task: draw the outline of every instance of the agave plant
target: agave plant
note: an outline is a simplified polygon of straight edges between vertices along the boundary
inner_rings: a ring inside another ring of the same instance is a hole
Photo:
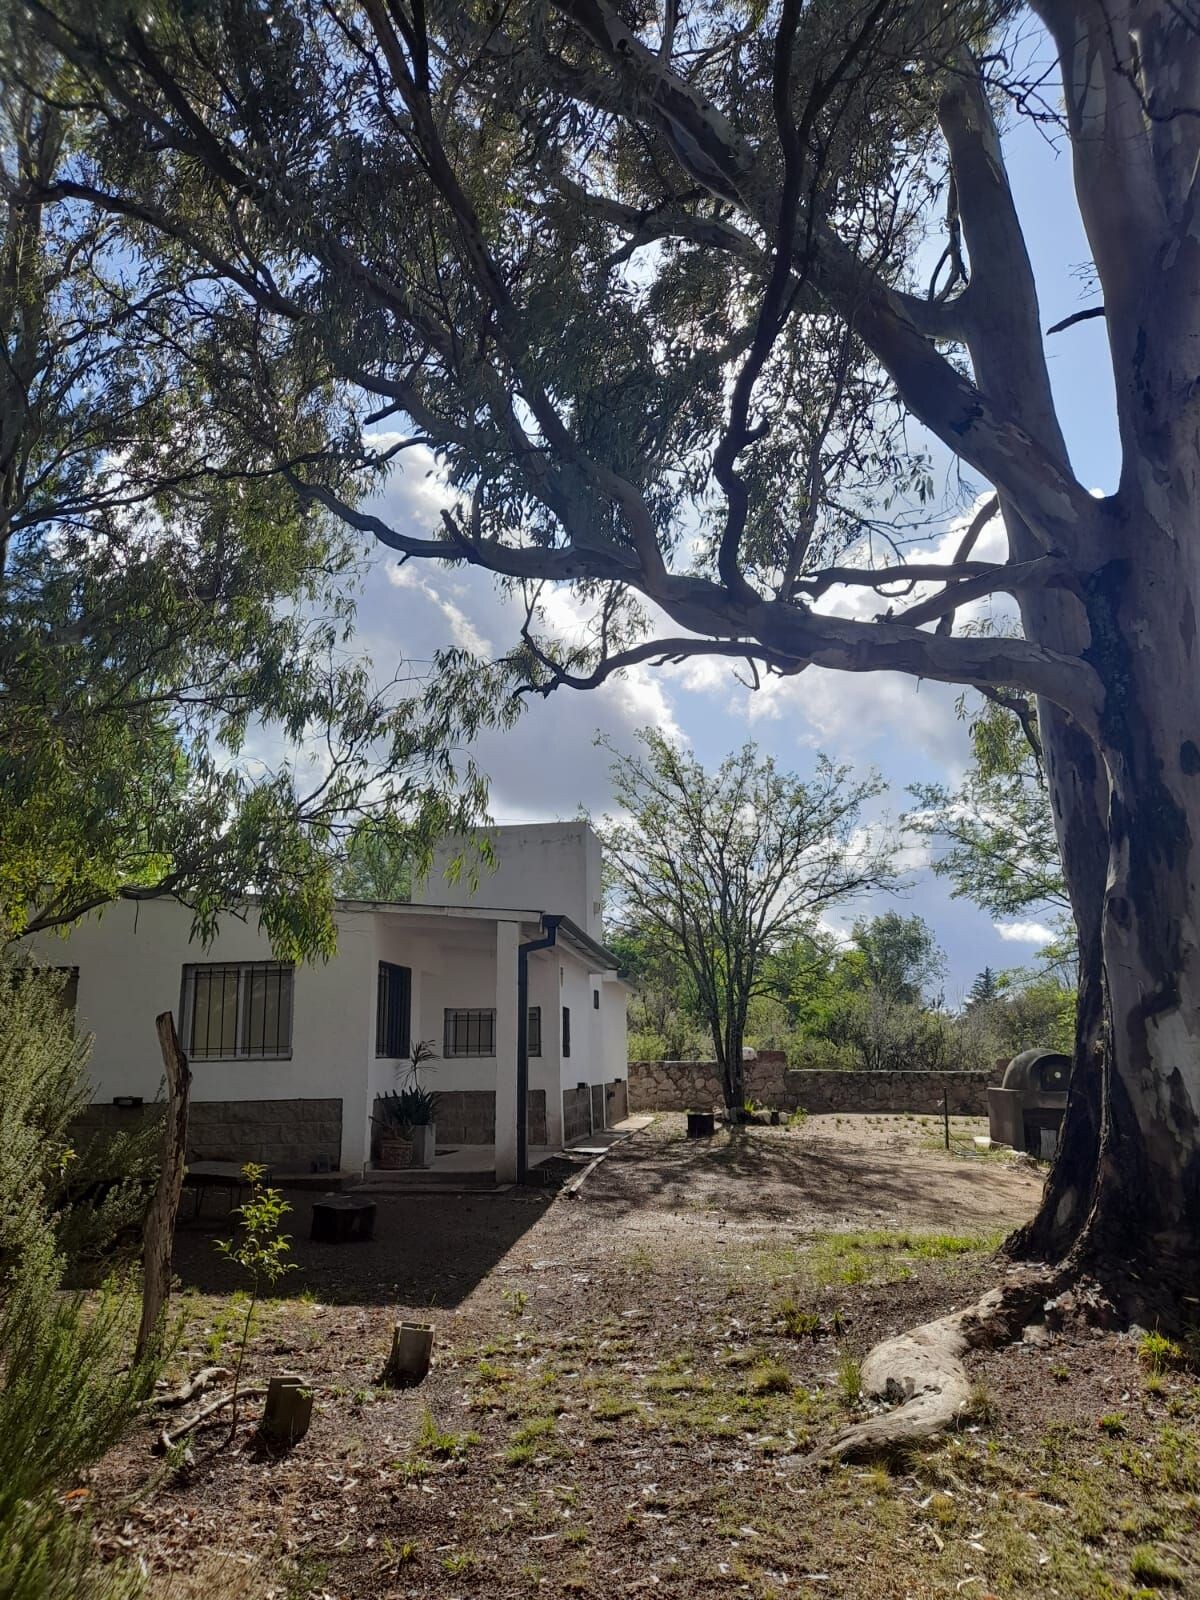
[[[404,1134],[415,1127],[432,1125],[435,1121],[438,1096],[417,1084],[409,1084],[399,1090],[384,1092],[378,1098],[376,1111],[372,1119],[383,1132]]]

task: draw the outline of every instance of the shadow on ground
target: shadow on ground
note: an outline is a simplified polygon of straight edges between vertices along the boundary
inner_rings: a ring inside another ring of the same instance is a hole
[[[379,1195],[373,1240],[328,1244],[309,1239],[314,1192],[283,1190],[292,1209],[284,1225],[292,1240],[291,1258],[299,1269],[288,1273],[269,1293],[278,1298],[293,1298],[306,1293],[327,1304],[426,1306],[452,1308],[460,1304],[543,1215],[554,1195],[542,1190],[468,1194]],[[173,1267],[182,1287],[207,1294],[225,1294],[245,1286],[244,1276],[216,1249],[217,1241],[234,1235],[237,1217],[215,1211],[196,1220],[183,1217],[176,1234]]]

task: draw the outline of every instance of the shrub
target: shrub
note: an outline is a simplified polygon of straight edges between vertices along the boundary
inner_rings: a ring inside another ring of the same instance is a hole
[[[7,1600],[116,1600],[135,1591],[134,1576],[114,1569],[93,1571],[86,1523],[63,1516],[53,1493],[118,1438],[153,1382],[155,1367],[129,1364],[139,1307],[136,1298],[113,1280],[91,1301],[62,1291],[69,1264],[63,1241],[86,1237],[93,1248],[104,1243],[105,1230],[126,1213],[126,1204],[75,1205],[70,1178],[77,1160],[69,1128],[85,1101],[88,1042],[77,1036],[64,1000],[64,978],[28,962],[0,962],[0,1374],[0,1594]]]

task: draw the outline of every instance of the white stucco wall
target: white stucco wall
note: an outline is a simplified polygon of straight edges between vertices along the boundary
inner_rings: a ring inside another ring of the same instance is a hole
[[[603,1082],[628,1079],[627,1013],[628,1003],[628,990],[622,982],[610,978],[599,982],[600,1001],[599,1020],[599,1049],[603,1064]]]
[[[529,1059],[529,1082],[532,1089],[545,1091],[547,1114],[547,1143],[557,1149],[563,1142],[562,1120],[561,1031],[559,1020],[559,983],[560,953],[552,948],[529,957],[529,1004],[541,1008],[541,1055]]]
[[[560,1005],[570,1007],[572,1054],[562,1061],[562,1088],[572,1088],[581,1083],[593,1084],[603,1082],[603,1063],[593,1052],[592,993],[593,985],[588,967],[566,950],[560,952]]]
[[[247,923],[226,916],[214,946],[208,950],[190,940],[191,912],[174,902],[163,900],[140,904],[118,903],[82,921],[65,940],[46,938],[37,943],[38,954],[54,964],[78,966],[77,1017],[94,1036],[90,1067],[95,1099],[106,1101],[117,1095],[137,1095],[148,1101],[157,1095],[164,1075],[154,1025],[155,1015],[171,1009],[179,1025],[183,968],[187,963],[272,960],[269,941],[257,928],[252,912]],[[291,1058],[194,1061],[192,1095],[198,1101],[257,1100],[336,1097],[342,1100],[342,1167],[360,1167],[365,1157],[360,1129],[365,1126],[367,1088],[366,1063],[374,1048],[375,961],[373,920],[369,912],[339,915],[339,950],[333,961],[299,966],[294,975]]]
[[[602,941],[601,886],[602,856],[600,841],[587,822],[502,826],[487,831],[497,863],[494,869],[478,865],[477,882],[473,887],[469,869],[454,884],[445,877],[446,865],[464,852],[470,862],[470,842],[462,838],[448,839],[438,848],[430,874],[413,895],[420,903],[543,911],[566,915],[593,938]]]

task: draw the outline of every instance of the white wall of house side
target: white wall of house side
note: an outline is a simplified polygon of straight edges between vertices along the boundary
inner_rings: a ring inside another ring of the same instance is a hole
[[[607,1083],[628,1077],[628,1055],[627,1024],[628,992],[624,984],[614,978],[596,977],[600,997],[599,1020],[599,1056],[602,1062],[602,1081]]]
[[[470,924],[470,936],[461,940],[448,939],[438,947],[437,966],[422,972],[420,1009],[414,1012],[413,1036],[432,1041],[439,1058],[422,1077],[427,1086],[436,1090],[494,1090],[496,1082],[496,1057],[443,1057],[445,1011],[496,1007],[496,965],[495,922],[481,921]]]
[[[554,1149],[563,1144],[563,1118],[561,1064],[561,1033],[558,1019],[560,958],[558,950],[553,948],[529,956],[529,1005],[541,1009],[541,1054],[529,1058],[529,1087],[546,1092],[547,1142]]]
[[[470,846],[465,838],[448,839],[439,846],[428,878],[418,887],[413,899],[419,903],[520,910],[538,910],[566,915],[593,938],[602,941],[601,877],[602,856],[599,838],[585,821],[497,827],[487,831],[497,863],[494,869],[479,865],[475,885],[468,870],[454,883],[445,877],[447,865],[466,850],[469,862]]]
[[[431,1039],[439,1057],[442,1049],[441,1014],[433,1017],[431,994],[442,976],[447,956],[446,947],[429,932],[412,928],[404,918],[379,913],[373,918],[375,937],[372,967],[366,1138],[369,1147],[372,1130],[370,1122],[376,1096],[399,1089],[408,1077],[409,1058],[377,1057],[378,962],[389,962],[410,969],[411,976],[410,1051],[417,1041]],[[441,1061],[434,1061],[420,1073],[419,1081],[427,1088],[450,1087],[441,1072]],[[487,1087],[492,1087],[489,1073]]]
[[[499,921],[495,926],[495,1006],[496,1010],[495,1143],[494,1150],[496,1182],[513,1182],[517,1176],[517,999],[518,946],[522,935],[519,923]]]
[[[571,1056],[563,1058],[561,1065],[561,1085],[563,1089],[572,1089],[581,1083],[591,1084],[603,1081],[601,1063],[592,1053],[592,983],[587,964],[569,949],[560,949],[560,1006],[569,1008],[571,1023]],[[561,1013],[559,1023],[561,1039]]]
[[[79,967],[77,1017],[95,1037],[89,1068],[95,1100],[108,1101],[117,1095],[138,1095],[150,1102],[157,1094],[164,1074],[153,1022],[158,1013],[171,1009],[179,1025],[183,969],[186,963],[272,960],[269,941],[256,925],[252,911],[247,923],[227,916],[210,950],[190,941],[191,913],[173,900],[114,904],[76,926],[66,940],[48,937],[37,942],[38,954],[51,963]],[[373,1056],[375,987],[374,932],[370,913],[339,914],[339,954],[327,963],[299,966],[294,974],[291,1058],[194,1061],[192,1096],[199,1101],[258,1100],[337,1097],[343,1101],[341,1166],[357,1171],[366,1159],[367,1061]]]

